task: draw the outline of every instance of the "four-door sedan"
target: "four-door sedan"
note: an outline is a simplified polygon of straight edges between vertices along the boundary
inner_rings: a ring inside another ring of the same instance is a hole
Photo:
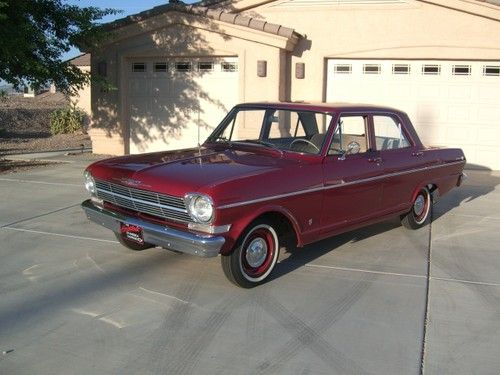
[[[437,198],[462,183],[465,158],[461,149],[429,148],[422,144],[406,114],[390,108],[363,105],[284,103],[257,103],[239,105],[232,109],[202,146],[198,148],[118,157],[96,162],[85,170],[85,185],[92,197],[81,204],[89,219],[112,230],[123,245],[136,251],[156,246],[204,257],[221,256],[222,269],[229,280],[245,288],[260,284],[268,278],[277,262],[280,246],[291,238],[294,246],[300,247],[322,239],[399,215],[404,226],[411,229],[420,228],[429,222],[432,205]]]

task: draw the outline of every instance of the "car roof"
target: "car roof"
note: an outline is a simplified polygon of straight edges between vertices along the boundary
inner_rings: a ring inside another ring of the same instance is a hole
[[[303,110],[323,112],[340,112],[344,111],[357,112],[384,112],[403,113],[399,110],[394,108],[384,106],[368,104],[350,103],[343,103],[299,102],[253,102],[249,103],[243,103],[236,106],[240,108],[271,108],[288,109]]]

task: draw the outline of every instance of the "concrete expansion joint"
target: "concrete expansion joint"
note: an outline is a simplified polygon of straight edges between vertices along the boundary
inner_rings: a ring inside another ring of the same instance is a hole
[[[78,204],[74,204],[60,208],[57,209],[49,212],[22,219],[0,226],[0,229],[7,228],[12,226],[18,224],[35,219],[46,216],[51,214],[60,212],[72,208],[79,206],[80,206],[80,203],[76,203]]]
[[[428,227],[427,259],[426,285],[425,302],[425,306],[423,326],[422,340],[421,355],[421,359],[420,374],[424,375],[425,371],[426,348],[427,332],[429,321],[430,292],[431,269],[432,231],[432,225],[434,218],[434,213],[431,204],[430,221]]]

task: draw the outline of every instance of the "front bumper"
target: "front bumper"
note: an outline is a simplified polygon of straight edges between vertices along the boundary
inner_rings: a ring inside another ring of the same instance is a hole
[[[88,219],[109,229],[116,233],[120,233],[120,223],[138,226],[142,228],[144,241],[148,243],[168,249],[202,257],[213,257],[217,256],[225,242],[224,236],[205,236],[183,231],[152,223],[103,208],[96,206],[90,199],[83,202],[81,205],[86,214]]]

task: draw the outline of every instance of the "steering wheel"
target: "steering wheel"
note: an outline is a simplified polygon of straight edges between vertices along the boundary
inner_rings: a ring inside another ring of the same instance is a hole
[[[359,153],[360,149],[360,145],[359,143],[355,141],[351,141],[347,146],[348,150],[347,151],[348,154],[355,154]]]
[[[306,139],[305,139],[300,138],[293,140],[290,145],[289,148],[291,150],[293,145],[296,143],[302,142],[307,144],[315,148],[318,152],[320,151],[318,147],[313,143],[310,141]]]

